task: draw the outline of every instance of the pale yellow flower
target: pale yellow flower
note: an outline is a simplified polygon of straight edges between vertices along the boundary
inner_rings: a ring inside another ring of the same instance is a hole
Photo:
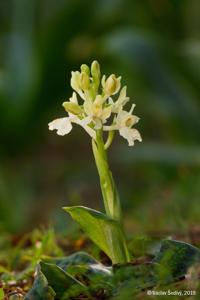
[[[119,131],[119,134],[127,140],[130,146],[134,145],[134,141],[137,140],[142,141],[140,134],[133,126],[139,121],[139,117],[133,115],[134,103],[129,111],[125,110],[125,106],[129,101],[129,97],[127,97],[127,89],[125,85],[122,89],[121,86],[121,77],[116,77],[115,73],[107,77],[104,74],[101,79],[100,67],[97,61],[93,61],[91,68],[84,64],[81,67],[81,71],[72,72],[71,81],[71,85],[74,91],[71,98],[62,104],[68,114],[68,117],[57,119],[50,123],[49,124],[49,130],[57,130],[57,134],[62,135],[68,134],[72,129],[72,123],[76,123],[84,128],[91,138],[96,139],[96,131],[100,129],[107,131]],[[78,100],[77,94],[82,98]],[[119,94],[118,97],[113,95]],[[99,85],[101,81],[101,88]]]
[[[72,71],[71,74],[71,87],[79,94],[81,98],[85,100],[85,96],[83,90],[82,92],[81,79],[81,73],[78,71]]]
[[[138,116],[132,115],[132,113],[135,106],[134,104],[133,104],[130,111],[128,112],[124,110],[120,110],[114,120],[113,124],[109,126],[104,126],[103,128],[105,131],[118,130],[120,135],[126,139],[127,139],[129,146],[133,146],[134,144],[134,140],[142,141],[139,131],[131,127],[134,126],[139,120]]]
[[[118,114],[117,113],[116,121],[116,125],[118,128],[127,127],[131,127],[136,124],[139,120],[140,119],[136,116],[131,114],[133,113],[132,112],[135,106],[135,104],[133,104],[131,110],[128,112],[124,110],[120,110]]]
[[[92,119],[90,120],[93,121],[95,129],[100,129],[102,126],[110,116],[111,114],[111,109],[112,111],[111,105],[105,106],[104,107],[105,102],[105,98],[100,95],[97,95],[94,101],[90,101],[88,100],[84,102],[84,110],[87,115],[88,116]]]
[[[111,74],[106,80],[104,76],[102,80],[102,82],[103,88],[106,95],[111,96],[109,95],[114,95],[118,93],[120,89],[121,85],[121,76],[117,78],[116,78],[115,74]]]

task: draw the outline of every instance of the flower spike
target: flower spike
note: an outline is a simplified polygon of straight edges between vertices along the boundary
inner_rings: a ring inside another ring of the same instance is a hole
[[[126,96],[127,87],[125,86],[121,88],[121,76],[117,77],[114,73],[107,77],[104,74],[101,79],[100,67],[98,61],[93,61],[90,68],[85,64],[81,65],[80,71],[72,71],[71,82],[71,86],[74,91],[71,98],[63,103],[63,106],[68,114],[68,117],[57,119],[50,123],[49,124],[49,130],[57,130],[57,135],[64,135],[69,133],[72,129],[72,123],[75,123],[83,127],[93,140],[96,138],[97,130],[108,131],[118,131],[120,135],[128,141],[129,146],[134,145],[134,140],[142,141],[140,134],[133,126],[139,121],[138,117],[132,114],[135,106],[133,103],[129,111],[125,110],[125,105],[131,100]],[[113,96],[119,94],[116,100]],[[77,93],[81,99],[77,100]],[[100,90],[100,81],[102,86],[101,91]]]

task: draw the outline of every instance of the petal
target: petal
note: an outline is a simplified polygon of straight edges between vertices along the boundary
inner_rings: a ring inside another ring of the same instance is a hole
[[[62,105],[68,113],[70,115],[68,116],[79,115],[83,113],[83,109],[76,103],[69,101],[65,102]]]
[[[75,123],[79,125],[84,128],[87,133],[92,137],[90,138],[96,139],[96,133],[94,129],[92,129],[89,125],[88,127],[89,122],[90,124],[92,120],[90,117],[87,117],[83,119],[82,120],[77,117],[73,117],[75,118],[71,119],[71,122]]]
[[[132,126],[138,123],[140,119],[138,116],[134,115],[131,116],[134,118],[134,124]]]
[[[104,75],[103,74],[101,82],[103,88],[104,90],[105,86],[106,76]]]
[[[81,91],[81,89],[80,89],[78,90],[77,91],[77,92],[82,99],[85,100],[86,100],[85,94]]]
[[[126,105],[126,104],[130,99],[130,98],[126,96],[126,92],[127,88],[125,85],[121,90],[118,98],[114,104],[112,110],[112,112],[116,113],[120,113],[118,112],[124,108],[122,107]]]
[[[49,128],[49,130],[57,130],[57,134],[63,136],[67,134],[72,130],[72,126],[71,123],[70,118],[66,118],[68,117],[64,118],[57,119],[53,121],[48,124]]]
[[[114,103],[114,102],[111,96],[110,98],[109,96],[108,100],[108,104],[112,105],[113,107]]]
[[[94,122],[95,124],[94,128],[97,130],[101,129],[102,127],[102,121],[101,120],[97,118],[97,120],[96,118]]]
[[[72,71],[71,74],[71,86],[79,95],[83,100],[85,100],[85,96],[81,89],[81,82],[80,84],[81,77],[81,73],[78,71]]]
[[[133,115],[129,112],[122,110],[120,110],[117,116],[116,121],[118,128],[121,129],[119,128],[129,127],[129,128],[136,124],[139,120],[139,118],[135,115]],[[134,107],[134,103],[132,106],[132,110]],[[128,122],[129,124],[129,125],[127,124]]]
[[[134,145],[134,141],[137,140],[141,142],[142,140],[141,136],[138,130],[137,130],[133,128],[124,127],[119,130],[120,135],[126,139],[127,139],[129,146],[133,146]]]
[[[80,88],[80,72],[78,71],[72,71],[71,74],[71,87],[76,91],[78,91]]]
[[[105,102],[106,98],[105,97],[101,97],[103,96],[98,94],[95,99],[93,103],[99,105],[101,105]]]
[[[129,112],[131,115],[136,105],[134,104],[133,103]]]
[[[106,107],[103,109],[102,118],[101,117],[103,124],[110,116],[112,111],[112,107],[111,106],[107,106],[109,107]]]
[[[77,95],[74,91],[72,95],[73,96],[69,99],[70,101],[71,102],[77,104],[78,104]]]
[[[83,105],[85,113],[89,116],[92,116],[92,112],[93,102],[89,100],[86,100]]]
[[[130,114],[126,111],[124,110],[120,110],[118,114],[117,115],[116,122],[120,130],[121,127],[124,127],[126,119],[128,118]]]
[[[127,86],[125,86],[121,89],[120,94],[118,100],[121,100],[126,98]]]
[[[120,75],[117,79],[116,77],[117,83],[116,91],[112,94],[114,95],[118,93],[120,89],[121,85],[121,77]]]

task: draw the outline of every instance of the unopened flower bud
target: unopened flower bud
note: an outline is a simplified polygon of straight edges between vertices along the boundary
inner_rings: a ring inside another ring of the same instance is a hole
[[[86,74],[88,73],[82,72],[81,75],[80,80],[80,84],[83,91],[88,90],[90,85],[90,80],[88,75]]]
[[[75,90],[77,91],[80,90],[80,79],[81,73],[78,71],[73,72],[72,70],[71,83],[71,87]]]
[[[61,105],[65,108],[66,111],[75,115],[77,115],[81,114],[83,110],[82,109],[78,104],[71,102],[67,101],[69,102],[65,102]]]
[[[82,64],[81,67],[81,73],[86,73],[89,77],[90,75],[90,71],[89,67],[85,64]]]
[[[100,77],[100,68],[99,64],[96,60],[92,62],[91,69],[91,73],[94,79],[98,79],[99,81]]]
[[[107,78],[107,79],[105,83],[105,89],[104,89],[106,94],[109,95],[113,95],[117,93],[119,91],[121,83],[120,84],[121,77],[115,78],[117,77],[113,74],[111,75]]]

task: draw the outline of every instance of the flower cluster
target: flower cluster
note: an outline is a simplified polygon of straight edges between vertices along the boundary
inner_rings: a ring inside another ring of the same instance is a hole
[[[101,79],[100,67],[97,61],[93,61],[91,68],[84,64],[81,66],[81,70],[79,71],[72,72],[71,81],[71,86],[74,91],[69,101],[63,103],[64,108],[68,114],[68,116],[63,118],[57,119],[49,123],[49,130],[57,130],[57,135],[64,135],[69,133],[72,129],[72,123],[82,126],[91,137],[91,138],[95,140],[97,130],[101,130],[109,132],[112,131],[118,131],[121,136],[127,139],[129,146],[134,145],[134,140],[142,141],[140,134],[133,126],[139,121],[138,117],[132,114],[135,106],[133,103],[130,110],[126,111],[124,107],[129,100],[126,94],[126,85],[121,89],[121,77],[117,77],[113,74],[107,78],[104,74]],[[77,95],[81,100],[81,104],[77,97]]]

